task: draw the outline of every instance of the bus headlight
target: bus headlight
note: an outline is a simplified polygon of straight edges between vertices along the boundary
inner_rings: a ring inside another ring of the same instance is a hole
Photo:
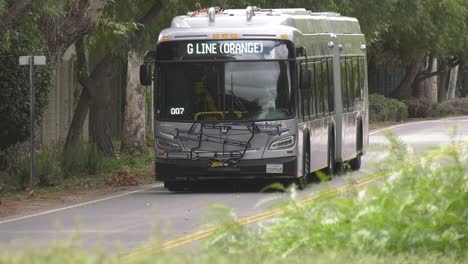
[[[161,138],[157,138],[157,139],[156,143],[158,148],[162,150],[175,150],[179,151],[180,150],[180,146],[176,142],[166,139]]]
[[[295,136],[287,136],[289,137],[282,138],[273,142],[268,149],[273,150],[286,149],[291,147],[294,146],[295,142]]]

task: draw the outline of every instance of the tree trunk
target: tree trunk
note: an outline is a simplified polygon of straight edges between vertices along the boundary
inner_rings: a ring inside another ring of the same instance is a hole
[[[448,100],[454,99],[456,94],[456,87],[458,79],[458,73],[459,65],[454,66],[456,67],[451,68],[450,73],[450,77],[448,89]]]
[[[407,73],[405,77],[398,88],[392,93],[392,97],[399,99],[405,99],[410,98],[413,92],[413,84],[419,72],[420,72],[424,65],[424,63],[423,59],[418,59],[408,68]]]
[[[83,91],[87,90],[88,94],[84,93],[81,94],[80,101],[87,101],[87,96],[89,96],[89,103],[96,106],[91,107],[90,116],[90,130],[91,140],[96,144],[97,144],[100,150],[110,156],[114,155],[110,131],[110,118],[104,118],[109,115],[108,111],[110,98],[110,91],[109,87],[105,88],[101,85],[96,85],[96,81],[102,84],[106,74],[102,73],[111,68],[112,54],[108,53],[97,63],[89,78],[80,78],[80,82],[83,87]],[[163,1],[157,1],[138,22],[143,25],[147,25],[153,21],[153,19],[159,15],[165,2]],[[75,125],[72,132],[70,128],[67,138],[72,137],[69,133],[75,133],[74,131],[82,131],[84,124],[84,120],[76,123],[76,127]],[[82,107],[75,109],[74,117],[87,110],[86,104]],[[138,32],[136,39],[140,38],[144,36],[144,31],[142,30]],[[92,109],[103,108],[99,113],[94,113]],[[107,105],[95,105],[101,103]],[[107,131],[109,135],[104,135]],[[100,91],[102,87],[104,91]]]
[[[87,90],[88,89],[83,88],[76,108],[75,109],[71,124],[67,135],[65,147],[64,148],[65,150],[80,140],[82,136],[84,124],[89,111],[90,100],[91,98]]]
[[[89,111],[90,99],[91,99],[90,92],[87,85],[82,84],[82,89],[81,93],[76,109],[75,109],[71,124],[68,132],[65,145],[63,150],[68,150],[70,146],[72,146],[78,142],[81,138],[83,132],[83,128],[86,117]],[[88,77],[87,63],[84,45],[82,37],[76,42],[77,66],[79,73],[79,81],[83,83],[83,78]]]
[[[449,74],[447,65],[448,64],[444,63],[443,64],[444,69],[442,70],[439,87],[438,100],[439,103],[447,100],[447,90],[448,78]]]
[[[465,61],[463,65],[463,84],[462,97],[468,97],[468,60],[465,60]]]
[[[146,138],[146,107],[145,88],[139,84],[139,67],[142,62],[142,58],[134,51],[129,51],[128,56],[127,85],[124,124],[121,152],[123,152],[134,155],[143,154],[147,153]]]
[[[424,81],[424,97],[428,99],[433,103],[437,103],[438,101],[437,97],[438,93],[437,92],[438,88],[437,83],[437,75],[434,76],[425,80]],[[437,71],[437,69],[438,63],[437,58],[434,58],[429,60],[428,73],[432,73]]]
[[[94,89],[88,86],[87,88],[89,91],[93,90],[93,95],[91,96],[90,113],[90,133],[92,141],[104,155],[112,157],[114,156],[114,149],[112,143],[110,122],[111,120],[111,113],[110,109],[111,101],[111,88],[109,84],[109,79],[111,75],[112,66],[112,62],[110,58],[101,62],[98,68],[91,77],[92,80],[96,80],[97,87]]]

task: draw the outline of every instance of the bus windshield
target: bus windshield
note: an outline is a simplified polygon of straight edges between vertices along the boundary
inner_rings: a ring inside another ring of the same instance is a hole
[[[284,119],[293,116],[290,66],[288,61],[262,61],[196,62],[160,63],[158,75],[160,79],[157,97],[157,107],[156,112],[158,119],[168,120],[191,121],[203,120],[208,121],[251,121]]]

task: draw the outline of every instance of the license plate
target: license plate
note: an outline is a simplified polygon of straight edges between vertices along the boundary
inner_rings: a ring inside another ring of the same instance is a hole
[[[283,164],[267,164],[266,169],[266,173],[277,174],[283,173]]]
[[[223,165],[223,162],[219,161],[213,161],[211,164],[212,169],[213,168],[216,168],[223,167],[224,163]]]

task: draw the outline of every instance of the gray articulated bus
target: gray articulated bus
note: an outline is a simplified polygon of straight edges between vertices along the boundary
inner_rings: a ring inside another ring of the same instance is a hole
[[[192,182],[215,179],[271,179],[297,182],[302,185],[311,173],[323,169],[332,174],[340,169],[346,161],[355,170],[360,168],[361,156],[365,154],[368,142],[368,115],[366,50],[365,39],[357,19],[333,13],[316,13],[303,9],[261,9],[249,7],[245,10],[226,10],[219,12],[214,8],[196,15],[178,16],[173,19],[171,27],[162,31],[155,51],[148,51],[145,56],[145,62],[141,67],[140,77],[143,85],[154,85],[156,178],[164,182],[166,188],[175,192],[190,187]]]

